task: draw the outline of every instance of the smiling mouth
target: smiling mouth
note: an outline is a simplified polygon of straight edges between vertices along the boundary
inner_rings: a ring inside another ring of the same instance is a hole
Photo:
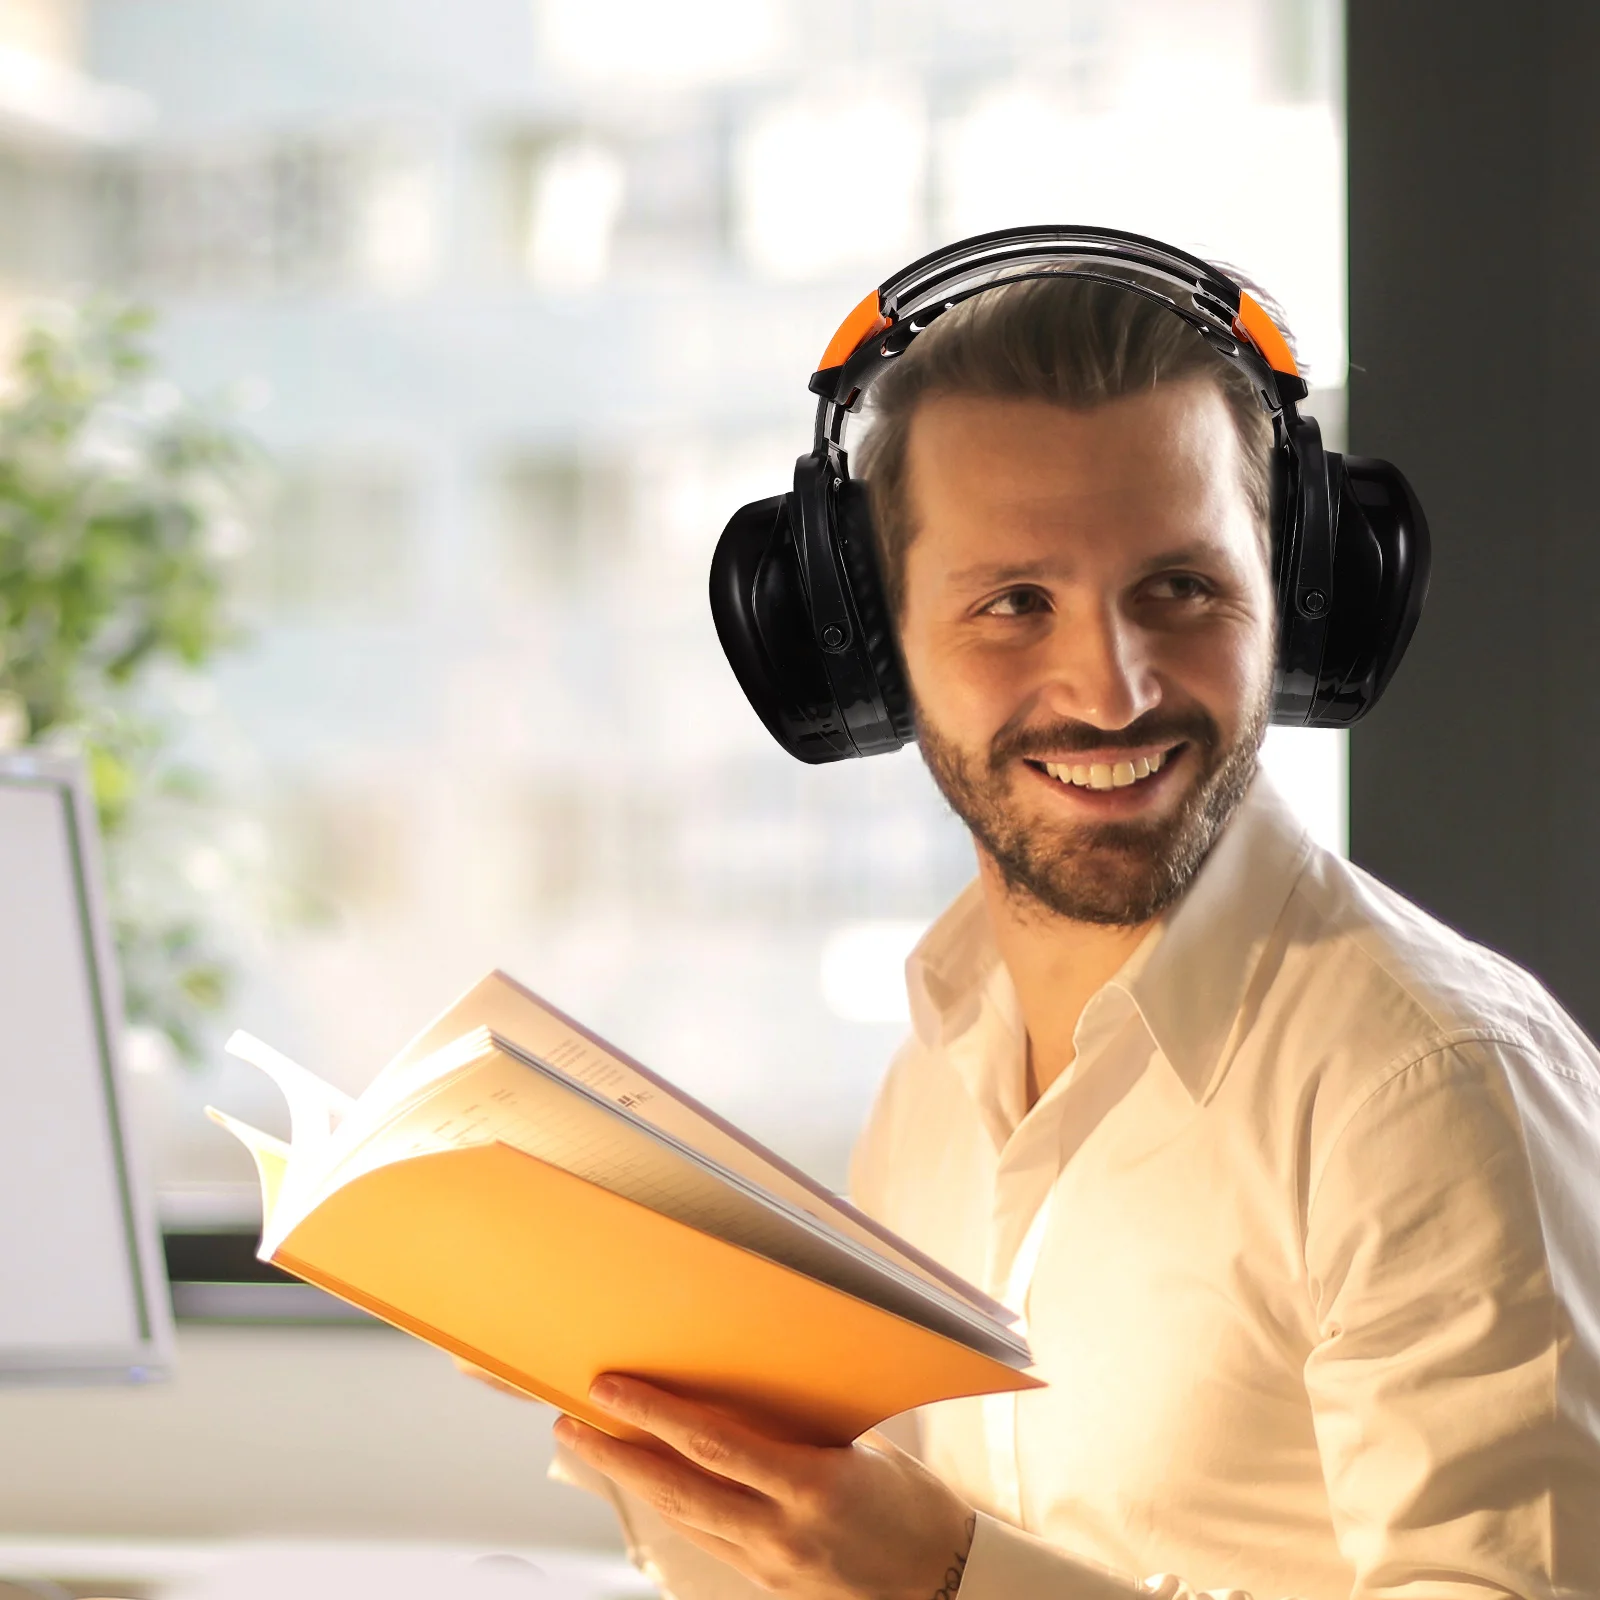
[[[1061,763],[1029,760],[1028,764],[1061,783],[1076,787],[1097,790],[1132,787],[1151,778],[1163,768],[1182,747],[1178,746],[1171,749],[1114,763]]]

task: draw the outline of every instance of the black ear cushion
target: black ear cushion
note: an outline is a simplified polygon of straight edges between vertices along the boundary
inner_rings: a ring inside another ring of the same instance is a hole
[[[1337,515],[1332,612],[1325,665],[1311,722],[1319,726],[1348,726],[1372,709],[1386,689],[1414,633],[1425,598],[1432,560],[1427,522],[1413,490],[1398,469],[1378,459],[1329,455],[1330,487]]]
[[[1298,520],[1302,511],[1292,455],[1281,436],[1274,445],[1270,461],[1269,493],[1270,560],[1276,612],[1276,662],[1277,684],[1272,721],[1301,726],[1309,706],[1307,694],[1297,692],[1298,682],[1292,668],[1305,658],[1308,642],[1301,637],[1301,619],[1292,599],[1301,531]]]
[[[839,550],[860,630],[859,649],[870,666],[895,737],[901,744],[914,738],[914,722],[909,686],[879,571],[868,491],[863,481],[847,478],[836,492],[834,511]]]
[[[1377,701],[1386,688],[1411,642],[1425,603],[1431,572],[1431,538],[1426,516],[1411,485],[1399,469],[1386,461],[1346,455],[1341,461],[1351,497],[1360,505],[1383,554],[1383,582],[1375,629],[1375,645],[1368,680],[1368,708]]]
[[[1275,443],[1271,454],[1269,470],[1269,524],[1271,575],[1281,614],[1286,581],[1284,567],[1287,555],[1290,477],[1288,452],[1280,440]]]
[[[811,628],[790,518],[791,498],[785,495],[741,507],[728,522],[713,554],[710,576],[710,604],[720,643],[746,697],[776,741],[792,755],[811,764],[847,758],[857,753],[838,710]]]

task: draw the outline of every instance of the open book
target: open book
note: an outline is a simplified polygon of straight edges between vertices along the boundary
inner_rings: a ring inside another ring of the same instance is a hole
[[[1037,1387],[1026,1342],[1008,1311],[500,973],[491,974],[461,998],[389,1064],[355,1100],[250,1037],[236,1034],[228,1049],[269,1073],[290,1104],[290,1145],[213,1110],[209,1113],[251,1149],[263,1189],[261,1257],[597,1426],[625,1431],[586,1402],[589,1385],[603,1371],[628,1372],[730,1409],[778,1438],[841,1444],[891,1415],[941,1398]]]

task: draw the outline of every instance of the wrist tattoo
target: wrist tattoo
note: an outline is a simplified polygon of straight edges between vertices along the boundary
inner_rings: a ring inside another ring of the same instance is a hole
[[[931,1600],[954,1600],[959,1591],[976,1531],[976,1515],[974,1512],[967,1520],[963,1544],[953,1557],[952,1565],[948,1568],[940,1587],[934,1591]]]

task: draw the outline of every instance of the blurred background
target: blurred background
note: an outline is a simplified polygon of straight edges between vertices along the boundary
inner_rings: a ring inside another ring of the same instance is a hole
[[[833,327],[866,287],[939,241],[1027,219],[1086,220],[1145,231],[1240,265],[1282,301],[1336,440],[1346,372],[1339,15],[1331,0],[1008,0],[988,6],[908,0],[465,0],[447,10],[407,0],[7,0],[1,74],[0,255],[13,330],[41,303],[110,295],[154,310],[152,388],[179,392],[259,450],[208,545],[224,570],[233,640],[195,668],[152,675],[174,746],[209,782],[209,809],[166,854],[231,981],[185,1064],[159,1026],[138,1030],[139,1106],[166,1216],[191,1223],[249,1216],[254,1183],[239,1151],[197,1114],[207,1096],[271,1119],[270,1090],[219,1062],[218,1032],[240,1023],[345,1087],[358,1088],[425,1019],[490,966],[501,966],[834,1182],[904,1016],[899,967],[913,939],[971,873],[970,849],[910,749],[893,759],[810,771],[782,756],[741,700],[709,625],[704,584],[711,545],[734,506],[783,488],[810,431],[806,378]],[[1282,737],[1297,798],[1321,833],[1343,841],[1343,766],[1339,735]]]
[[[1342,435],[1345,343],[1340,17],[1333,0],[1006,0],[978,7],[952,0],[463,0],[448,9],[409,0],[5,0],[0,250],[13,329],[40,303],[107,294],[152,308],[153,388],[180,393],[258,450],[208,543],[224,574],[231,641],[194,668],[151,674],[173,748],[208,781],[208,810],[165,855],[231,982],[185,1065],[158,1026],[138,1030],[139,1107],[167,1216],[193,1222],[249,1213],[254,1184],[240,1152],[197,1114],[207,1096],[270,1119],[278,1111],[251,1072],[219,1064],[218,1033],[241,1024],[345,1087],[358,1088],[413,1031],[491,965],[507,970],[834,1183],[905,1015],[899,966],[916,935],[971,874],[970,849],[912,751],[811,771],[783,756],[745,705],[721,657],[704,600],[710,548],[736,505],[785,488],[812,421],[805,381],[834,326],[868,286],[941,240],[1030,219],[1085,220],[1148,232],[1242,266],[1284,304],[1333,438]],[[1341,737],[1275,739],[1301,807],[1331,843],[1345,830]]]
[[[10,405],[72,410],[66,471],[112,481],[181,537],[183,559],[148,582],[189,587],[165,634],[118,679],[105,652],[69,666],[77,699],[51,723],[0,656],[0,740],[87,740],[95,752],[131,1001],[134,1108],[163,1223],[174,1236],[246,1234],[258,1215],[248,1162],[200,1113],[208,1099],[272,1127],[283,1112],[251,1071],[225,1066],[218,1040],[238,1024],[351,1090],[489,966],[500,966],[834,1185],[905,1017],[900,965],[918,934],[972,873],[971,851],[912,750],[870,763],[803,769],[771,743],[723,665],[704,597],[711,546],[736,505],[784,489],[812,424],[806,380],[835,325],[870,285],[940,241],[1020,221],[1080,221],[1140,230],[1239,266],[1285,307],[1330,444],[1343,445],[1347,364],[1343,14],[1332,0],[419,0],[0,0],[0,320]],[[542,1414],[462,1385],[432,1354],[375,1329],[223,1326],[187,1324],[175,1385],[151,1394],[3,1398],[0,1516],[26,1535],[367,1534],[614,1544],[603,1510],[542,1482]],[[1345,737],[1274,732],[1268,757],[1317,835],[1344,849],[1348,825]]]

